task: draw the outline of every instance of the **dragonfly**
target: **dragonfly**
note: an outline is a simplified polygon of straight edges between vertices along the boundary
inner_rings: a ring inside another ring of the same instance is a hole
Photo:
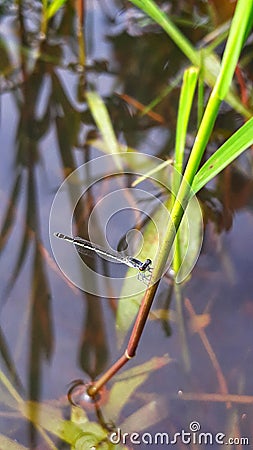
[[[148,258],[143,262],[138,259],[134,257],[121,255],[119,252],[114,251],[109,251],[92,242],[79,237],[71,237],[61,233],[57,232],[53,234],[58,238],[62,239],[73,244],[78,252],[79,253],[84,255],[93,256],[96,254],[101,257],[102,257],[111,262],[123,264],[127,266],[138,270],[138,278],[142,281],[146,282],[150,277],[152,272],[152,260]],[[147,273],[150,274],[150,276],[147,276]]]

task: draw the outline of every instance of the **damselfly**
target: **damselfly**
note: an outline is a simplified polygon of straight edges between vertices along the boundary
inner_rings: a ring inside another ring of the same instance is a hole
[[[152,273],[152,269],[151,265],[152,263],[151,259],[146,259],[145,263],[136,258],[128,256],[124,256],[117,252],[108,251],[97,245],[87,240],[77,237],[73,238],[58,232],[53,234],[59,238],[67,241],[71,243],[75,246],[78,253],[90,256],[94,255],[94,253],[110,261],[124,264],[132,268],[138,269],[140,277],[139,278],[144,282],[148,277],[144,276],[146,272]]]

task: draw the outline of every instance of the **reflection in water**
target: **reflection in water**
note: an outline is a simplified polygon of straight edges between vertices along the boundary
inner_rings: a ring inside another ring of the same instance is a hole
[[[85,89],[100,90],[110,115],[117,139],[124,145],[166,158],[171,157],[174,145],[178,89],[173,87],[168,96],[168,86],[179,80],[186,61],[166,36],[148,23],[144,33],[132,36],[132,9],[119,28],[120,13],[112,3],[109,11],[88,9],[79,20],[84,23],[85,55],[80,36],[76,39],[76,14],[70,3],[47,23],[46,39],[38,39],[38,26],[41,22],[41,5],[19,2],[16,10],[5,2],[1,16],[0,60],[1,78],[1,202],[1,319],[0,340],[1,362],[1,407],[5,414],[14,412],[18,416],[11,427],[4,416],[0,432],[11,437],[34,449],[40,432],[33,431],[38,425],[49,432],[53,416],[58,426],[64,427],[58,414],[67,403],[66,395],[68,383],[76,377],[94,379],[106,369],[117,356],[115,325],[116,304],[110,297],[106,306],[103,300],[77,290],[58,270],[51,253],[48,236],[49,207],[61,182],[81,164],[105,152],[105,146],[99,136],[85,98]],[[128,416],[128,431],[136,431],[151,427],[159,429],[182,429],[193,419],[201,417],[203,428],[249,434],[252,427],[252,402],[244,398],[252,393],[252,310],[252,178],[250,161],[243,159],[227,170],[209,187],[202,190],[200,198],[205,215],[206,232],[204,246],[198,265],[181,295],[182,303],[167,309],[171,299],[171,289],[165,282],[160,288],[135,364],[116,378],[111,397],[103,408],[107,416],[104,421],[122,421]],[[73,215],[73,227],[78,235],[88,239],[88,220],[94,206],[110,189],[109,182],[92,188],[79,202]],[[237,126],[235,114],[230,110],[220,116],[218,125],[220,136],[225,136]],[[112,231],[115,247],[127,230],[128,224],[123,220]],[[160,404],[161,397],[174,406],[169,410],[163,405],[163,415],[151,408],[154,403]],[[155,114],[143,114],[143,106],[158,98]],[[47,398],[56,399],[52,405],[36,403],[21,406],[22,398],[40,402]],[[200,28],[189,28],[196,43],[205,32]],[[193,400],[174,399],[179,389],[192,395]],[[200,396],[204,393],[221,395],[219,403]],[[35,427],[25,431],[20,416],[25,416]],[[240,398],[235,402],[226,399],[226,394],[237,394]],[[96,222],[97,235],[104,234],[103,224]],[[124,316],[133,314],[129,302],[124,308]],[[196,128],[193,120],[189,132],[189,143]],[[96,29],[104,38],[102,53]],[[64,224],[64,207],[58,220]],[[133,181],[130,176],[124,180],[129,187]],[[176,15],[178,6],[172,2],[171,7]],[[173,330],[170,340],[166,339],[169,330]]]

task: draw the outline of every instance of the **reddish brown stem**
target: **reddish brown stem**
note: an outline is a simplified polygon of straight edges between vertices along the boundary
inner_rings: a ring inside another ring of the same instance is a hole
[[[140,306],[128,344],[124,354],[111,366],[105,374],[101,376],[99,380],[95,381],[87,390],[88,395],[94,397],[105,384],[132,358],[134,357],[145,325],[153,302],[156,291],[158,287],[159,281],[157,281],[154,285],[150,286],[146,291]]]

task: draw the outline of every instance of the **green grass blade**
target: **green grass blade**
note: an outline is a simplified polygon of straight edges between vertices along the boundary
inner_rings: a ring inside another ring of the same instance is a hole
[[[191,67],[184,72],[183,84],[180,97],[178,114],[177,123],[176,135],[175,156],[175,167],[181,174],[182,172],[184,155],[185,147],[186,136],[189,120],[192,103],[197,81],[198,73],[198,68]]]
[[[156,424],[160,424],[164,418],[168,420],[169,412],[169,406],[164,395],[157,395],[156,398],[151,398],[149,402],[150,397],[147,395],[147,402],[137,410],[127,417],[124,420],[120,425],[120,429],[129,431],[131,430],[134,435],[136,428],[136,424],[138,424],[138,433],[135,434],[139,436],[140,431],[152,429]],[[162,444],[160,445],[158,444],[157,448],[165,445]],[[153,448],[157,446],[154,443]],[[142,435],[145,436],[145,433]]]
[[[193,180],[192,189],[196,193],[207,183],[219,173],[240,155],[244,151],[253,144],[253,118],[248,121],[234,134],[210,157],[197,173]]]
[[[245,16],[242,11],[244,0],[238,0],[238,1],[227,44],[225,50],[220,73],[210,97],[201,123],[190,156],[184,175],[187,182],[191,185],[198,168],[213,128],[221,102],[225,97],[228,91],[230,84],[240,53],[243,43],[243,39],[248,22],[248,18],[245,10]],[[240,34],[239,43],[234,49],[232,45],[237,28],[243,30]],[[229,38],[231,34],[233,38]],[[253,0],[250,1],[252,4]]]
[[[202,63],[201,65],[198,77],[198,94],[197,99],[198,97],[197,106],[197,128],[199,128],[202,118],[203,117],[205,100],[204,101],[205,93],[204,73],[204,67]],[[202,52],[201,54],[201,59],[202,57]]]
[[[174,79],[170,81],[169,85],[162,89],[162,90],[159,95],[156,96],[143,110],[140,115],[143,116],[155,108],[158,104],[162,102],[162,100],[168,96],[174,89],[181,85],[182,77],[182,73],[180,72]]]
[[[183,83],[180,96],[178,115],[176,133],[175,160],[174,167],[181,175],[183,170],[183,164],[185,153],[186,136],[192,104],[196,86],[199,70],[193,67],[191,67],[184,72]],[[189,235],[188,220],[185,221],[186,225],[184,227],[184,220],[183,220],[177,233],[175,240],[175,250],[173,260],[173,269],[175,272],[177,282],[178,273],[182,264],[182,258],[187,262],[188,272],[190,272],[196,260],[195,253],[188,251],[188,245],[185,245],[185,238],[188,242]],[[174,175],[173,180],[173,192],[177,192],[179,188],[180,178]],[[168,209],[172,207],[173,203],[168,204]],[[186,278],[181,276],[179,282]],[[187,209],[191,208],[190,203]],[[173,202],[173,198],[171,198],[170,202]],[[194,243],[195,239],[193,239]]]
[[[200,62],[198,53],[191,44],[188,40],[173,23],[166,14],[166,13],[159,9],[153,0],[130,0],[131,2],[142,10],[164,29],[164,30],[181,50],[190,60],[194,65],[198,66]]]
[[[0,369],[0,382],[5,388],[11,396],[18,404],[21,402],[22,402],[22,398],[17,391],[14,386],[4,373]]]
[[[205,36],[203,40],[203,44],[201,47],[205,46],[204,48],[210,52],[211,53],[212,52],[226,40],[228,35],[231,23],[231,20],[227,20],[229,21],[223,23],[219,26],[217,26],[209,33]]]
[[[245,2],[244,0],[240,0],[237,4],[236,11],[232,21],[228,39],[222,60],[221,70],[219,77],[217,81],[217,94],[220,99],[224,99],[230,86],[233,76],[240,54],[242,48],[244,43],[250,17],[252,13],[252,7],[253,3],[252,0]]]
[[[55,0],[51,2],[47,9],[46,14],[47,19],[49,19],[53,17],[64,4],[65,4],[67,0]]]
[[[153,0],[130,0],[133,4],[139,8],[152,18],[155,22],[161,26],[168,35],[186,56],[194,65],[200,67],[202,63],[202,59],[203,56],[204,70],[204,78],[206,83],[212,87],[213,87],[220,71],[220,63],[216,54],[212,53],[210,55],[210,50],[206,51],[202,48],[202,57],[201,56],[199,51],[195,50],[189,41],[173,23],[167,15],[162,11],[159,8]],[[241,114],[248,118],[253,114],[243,105],[231,89],[226,95],[226,101]],[[245,19],[247,14],[250,9],[250,4],[252,4],[252,0],[246,2],[243,0],[242,3],[247,4],[247,8],[245,8]],[[246,33],[250,19],[248,19],[246,27],[242,33],[240,33],[240,37]],[[238,30],[241,26],[239,23],[238,19],[235,20],[238,24]],[[240,46],[241,42],[241,38],[236,48]]]
[[[99,425],[88,421],[85,425],[85,430],[82,429],[82,426],[75,424],[69,420],[65,420],[62,416],[61,410],[51,405],[29,401],[19,405],[21,413],[38,428],[51,433],[66,442],[72,445],[77,445],[78,441],[82,439],[89,439],[89,437],[93,437],[95,441],[101,442],[100,441],[106,438],[107,435]]]
[[[190,274],[198,259],[203,239],[203,220],[199,203],[194,196],[188,204],[186,211],[184,215],[177,233],[175,244],[179,241],[180,247],[178,256],[178,250],[176,245],[175,250],[175,256],[173,262],[173,268],[175,272],[175,282],[179,284],[185,281]]]
[[[122,171],[122,166],[120,158],[118,158],[117,154],[120,153],[120,148],[116,137],[114,131],[110,118],[109,114],[105,105],[102,99],[97,92],[88,91],[86,94],[86,98],[91,112],[95,122],[103,138],[106,148],[107,154],[114,154],[117,166]]]
[[[144,364],[138,365],[128,370],[125,370],[124,373],[119,375],[115,377],[115,382],[110,392],[109,397],[106,404],[103,408],[103,412],[107,418],[108,417],[115,422],[119,421],[121,413],[123,409],[131,399],[135,390],[139,387],[150,377],[152,373],[160,369],[171,362],[173,360],[167,355],[160,357],[154,357]]]
[[[183,216],[185,207],[189,199],[192,195],[191,190],[191,186],[200,164],[204,152],[212,131],[222,99],[218,94],[226,95],[225,88],[229,89],[228,80],[226,77],[226,67],[223,63],[221,72],[209,99],[200,127],[195,140],[193,148],[188,161],[180,187],[171,212],[171,219],[165,232],[162,244],[156,259],[152,273],[151,282],[160,277],[169,255],[175,238],[175,233],[178,229]],[[232,27],[238,26],[245,30],[248,23],[248,16],[241,14],[241,8],[245,0],[238,0]],[[230,74],[235,68],[236,63],[235,58],[231,56],[230,58],[226,58],[227,69]],[[235,53],[239,59],[239,53],[244,42],[240,38],[240,45],[236,46]],[[231,44],[229,42],[229,48],[232,52]],[[151,301],[146,294],[147,301]],[[252,126],[251,121],[248,127]],[[222,87],[222,91],[218,88]],[[235,33],[233,28],[232,33]]]
[[[1,434],[0,435],[0,447],[1,449],[16,450],[28,450],[28,447],[25,447],[17,442],[15,439],[15,441]]]
[[[178,118],[177,123],[176,137],[175,152],[175,161],[174,165],[178,172],[182,172],[186,135],[192,103],[193,97],[195,91],[198,73],[199,71],[197,68],[191,67],[184,72],[183,85],[180,97]],[[145,174],[137,178],[132,184],[133,187],[135,187],[144,180],[148,178],[158,172],[162,170],[168,165],[172,163],[171,159],[163,162],[156,167],[149,171]]]

